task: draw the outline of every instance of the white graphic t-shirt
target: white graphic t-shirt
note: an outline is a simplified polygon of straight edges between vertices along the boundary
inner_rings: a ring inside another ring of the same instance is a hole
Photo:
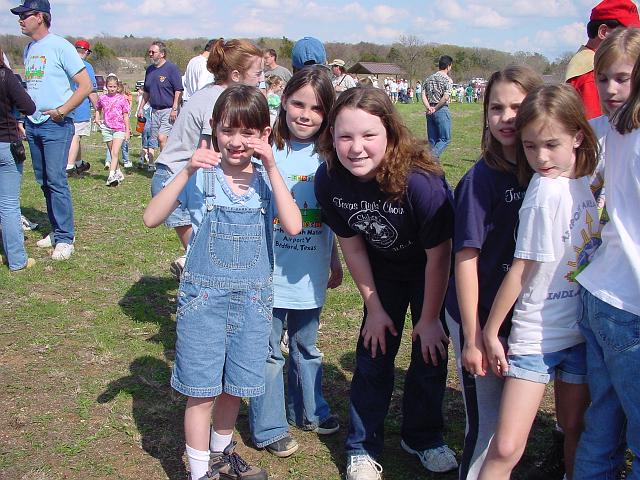
[[[512,328],[509,338],[509,354],[535,354],[556,352],[570,347],[584,341],[577,325],[580,287],[574,278],[586,265],[600,243],[598,217],[595,201],[590,189],[588,176],[572,179],[560,177],[554,179],[541,177],[535,173],[528,187],[519,216],[519,225],[514,257],[535,261],[532,271],[515,305],[512,320]]]

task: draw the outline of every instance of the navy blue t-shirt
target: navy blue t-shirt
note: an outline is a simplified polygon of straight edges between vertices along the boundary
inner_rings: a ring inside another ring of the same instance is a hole
[[[173,106],[175,91],[183,91],[181,75],[176,65],[167,60],[162,66],[158,67],[151,65],[147,68],[144,83],[144,91],[149,94],[149,103],[153,109],[157,110],[169,108]]]
[[[443,178],[421,171],[413,171],[408,177],[407,190],[402,202],[392,201],[380,189],[377,181],[360,182],[351,175],[338,172],[328,174],[326,163],[322,163],[317,170],[314,184],[316,197],[321,207],[324,220],[338,236],[346,238],[361,234],[365,241],[372,270],[375,276],[403,281],[424,277],[426,258],[425,249],[433,248],[452,237],[453,229],[453,208],[450,189]]]
[[[453,245],[454,254],[466,247],[479,249],[478,268],[479,295],[478,312],[481,327],[484,328],[492,305],[498,290],[513,261],[518,221],[518,213],[525,195],[526,189],[519,186],[515,174],[500,171],[490,168],[482,158],[464,175],[455,190],[455,227]],[[455,280],[452,275],[445,301],[446,309],[455,321],[461,322],[456,293]],[[507,338],[511,327],[511,313],[502,325],[499,334]]]

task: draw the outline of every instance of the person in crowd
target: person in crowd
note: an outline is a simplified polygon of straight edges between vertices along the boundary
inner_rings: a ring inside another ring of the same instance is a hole
[[[618,27],[640,27],[640,20],[635,3],[631,0],[603,0],[592,9],[587,28],[588,42],[582,46],[570,60],[565,73],[565,81],[576,89],[583,101],[588,120],[601,115],[602,113],[594,76],[594,55],[599,46],[609,33]]]
[[[291,55],[292,65],[294,73],[305,66],[318,64],[319,65],[326,65],[327,59],[326,52],[323,44],[317,39],[313,37],[303,37],[294,44]]]
[[[91,48],[89,42],[83,39],[78,39],[74,45],[83,63],[91,81],[92,91],[74,111],[74,132],[69,151],[66,170],[67,176],[72,176],[84,173],[90,168],[90,163],[82,160],[81,138],[90,136],[91,130],[91,105],[96,109],[98,100],[97,89],[97,85],[93,66],[87,61],[87,57],[91,54]]]
[[[213,44],[207,63],[208,68],[215,78],[215,82],[206,86],[194,94],[187,103],[178,117],[166,144],[166,148],[162,151],[155,164],[156,168],[151,184],[151,192],[154,197],[172,176],[182,169],[195,150],[204,142],[209,145],[211,138],[211,128],[209,122],[213,106],[218,97],[227,86],[240,83],[256,87],[263,81],[263,68],[262,51],[250,42],[236,39],[229,40],[219,39]],[[187,210],[179,206],[165,221],[165,225],[175,230],[185,250],[192,235],[191,219]],[[171,263],[170,270],[175,277],[179,279],[186,257],[182,255]]]
[[[350,75],[346,73],[346,69],[344,60],[339,59],[335,59],[328,65],[331,67],[331,71],[333,75],[332,81],[335,90],[338,94],[350,88],[356,87],[356,83]]]
[[[265,394],[251,400],[249,414],[250,425],[255,445],[279,457],[288,457],[298,449],[298,444],[289,432],[289,424],[323,435],[335,433],[339,428],[338,419],[333,415],[322,393],[322,354],[316,346],[321,311],[326,297],[326,289],[340,286],[343,273],[332,231],[322,222],[320,209],[314,193],[314,178],[316,170],[322,162],[316,151],[316,141],[326,127],[328,114],[333,104],[335,95],[327,70],[318,66],[308,66],[296,72],[286,85],[274,130],[274,156],[277,165],[302,214],[303,228],[298,236],[287,235],[278,222],[274,225],[275,258],[274,281],[274,308],[270,342],[270,354],[267,361]],[[285,361],[280,346],[285,322],[287,326],[289,348],[287,394],[285,399],[283,372]],[[310,239],[302,244],[302,238]]]
[[[106,186],[117,186],[124,181],[124,175],[120,169],[119,164],[119,154],[124,141],[128,140],[130,136],[129,114],[130,108],[129,103],[124,95],[118,92],[118,87],[119,81],[117,76],[110,74],[106,80],[107,94],[100,96],[95,114],[95,123],[101,127],[103,140],[107,146],[110,152],[111,162],[109,168],[109,174],[106,182]]]
[[[207,68],[207,61],[212,47],[216,40],[212,39],[207,42],[203,51],[198,55],[194,57],[188,62],[182,81],[184,89],[182,97],[182,102],[187,102],[194,93],[214,81],[214,76]]]
[[[520,185],[516,176],[516,146],[515,117],[526,94],[542,84],[542,77],[527,66],[510,66],[494,73],[489,79],[483,109],[483,132],[481,144],[482,156],[461,179],[455,190],[455,228],[453,240],[453,249],[455,256],[455,275],[451,278],[445,303],[447,323],[456,356],[457,372],[464,398],[466,418],[465,439],[459,471],[459,480],[476,480],[491,438],[494,434],[504,381],[490,374],[482,334],[493,302],[513,257],[518,216],[526,188]],[[506,344],[510,328],[510,320],[506,319],[499,332],[499,339]]]
[[[574,277],[589,261],[600,242],[595,201],[589,186],[597,161],[597,140],[586,120],[581,99],[573,88],[562,84],[539,87],[526,96],[519,108],[515,125],[518,137],[518,176],[522,186],[530,179],[520,213],[514,258],[494,300],[483,334],[487,363],[495,374],[505,380],[496,429],[478,478],[482,480],[507,480],[523,453],[547,383],[555,378],[557,422],[563,431],[566,479],[573,479],[575,452],[583,426],[584,413],[589,403],[584,339],[577,325],[580,287]],[[500,328],[509,315],[511,319],[507,353],[500,337]]]
[[[423,86],[422,99],[423,104],[426,110],[427,132],[428,140],[433,152],[434,156],[439,159],[451,141],[451,117],[448,105],[450,100],[450,95],[453,84],[452,80],[449,75],[452,68],[453,60],[450,56],[444,55],[440,57],[438,66],[439,70],[425,79]]]
[[[12,272],[32,267],[36,263],[33,258],[28,257],[24,245],[24,236],[21,217],[20,204],[20,192],[21,180],[26,153],[18,129],[14,109],[19,110],[22,114],[31,115],[35,112],[36,106],[11,70],[4,62],[4,53],[0,47],[0,224],[0,231],[2,235],[2,243],[5,254],[2,263],[6,263]]]
[[[265,49],[264,54],[265,77],[273,76],[273,75],[277,76],[281,78],[285,84],[291,79],[292,74],[289,70],[282,66],[277,64],[277,52],[273,49]]]
[[[640,129],[640,63],[638,53],[638,30],[630,29],[627,33],[609,35],[595,54],[595,74],[602,106],[612,116],[613,124],[604,137],[606,204],[608,219],[601,232],[602,244],[595,253],[591,262],[576,278],[582,287],[582,314],[578,323],[586,341],[588,383],[592,401],[585,416],[585,430],[581,436],[576,457],[574,478],[584,480],[618,478],[618,470],[624,469],[626,444],[634,454],[632,470],[627,479],[638,479],[640,467],[637,455],[640,451],[638,403],[640,392],[634,378],[634,367],[640,364],[640,351],[637,332],[640,321],[640,305],[637,294],[640,289],[640,250],[638,242],[640,231],[637,209],[640,199]],[[628,62],[635,59],[635,66],[628,78]],[[627,95],[627,101],[618,104]]]
[[[152,63],[146,70],[143,91],[143,97],[137,109],[136,116],[141,116],[144,105],[149,102],[152,108],[151,135],[157,138],[161,151],[165,147],[169,133],[177,117],[183,88],[181,76],[177,66],[166,59],[167,53],[166,45],[160,41],[155,41],[149,46],[148,53]]]
[[[67,179],[66,168],[69,150],[74,131],[73,119],[74,111],[92,91],[91,81],[84,64],[71,43],[59,36],[50,33],[51,19],[49,0],[24,0],[21,5],[11,9],[12,13],[18,17],[22,33],[31,38],[24,51],[26,89],[36,105],[36,111],[25,119],[26,134],[29,145],[35,178],[41,187],[46,201],[48,216],[53,233],[38,241],[37,246],[43,248],[53,247],[52,260],[68,260],[74,252],[75,235],[72,199]],[[77,87],[74,92],[71,86],[75,83]]]
[[[284,82],[280,76],[274,75],[266,77],[267,93],[267,100],[269,107],[272,127],[274,125],[281,103],[281,97],[284,87]]]
[[[267,102],[263,94],[254,86],[234,85],[222,92],[215,104],[211,122],[213,149],[206,147],[198,149],[184,167],[151,201],[144,213],[145,226],[158,226],[180,202],[189,208],[193,218],[194,232],[180,285],[176,324],[176,359],[171,379],[171,387],[187,397],[184,425],[186,448],[192,480],[215,478],[267,480],[266,471],[247,464],[234,450],[233,433],[242,397],[256,397],[265,392],[265,359],[268,355],[273,297],[273,222],[276,215],[280,226],[289,236],[299,234],[302,224],[300,212],[279,172],[268,140],[271,132]],[[254,155],[261,163],[253,161]]]
[[[413,325],[411,359],[405,380],[402,407],[401,446],[406,452],[417,456],[426,469],[437,473],[457,469],[456,457],[444,442],[442,407],[447,371],[447,336],[439,316],[449,276],[453,214],[450,192],[441,169],[421,143],[412,137],[389,98],[381,89],[355,87],[341,94],[329,115],[327,128],[320,139],[318,149],[326,163],[320,164],[315,177],[315,193],[327,223],[337,236],[347,265],[364,302],[363,320],[356,348],[356,365],[351,385],[349,409],[350,421],[346,442],[347,480],[378,480],[383,469],[377,461],[384,445],[384,424],[394,386],[394,362],[399,346],[406,313],[410,306]]]

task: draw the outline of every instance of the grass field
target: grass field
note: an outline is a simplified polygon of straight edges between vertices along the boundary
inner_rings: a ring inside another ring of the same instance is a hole
[[[0,323],[0,479],[120,479],[151,478],[181,480],[186,477],[182,421],[185,399],[171,391],[168,382],[174,355],[176,282],[169,274],[168,265],[181,252],[174,232],[164,228],[145,229],[140,218],[149,198],[150,173],[138,170],[130,172],[119,188],[105,188],[106,173],[102,168],[104,148],[98,133],[83,143],[92,168],[87,176],[70,179],[75,208],[76,254],[68,262],[53,262],[49,251],[36,248],[35,242],[49,232],[43,196],[34,180],[30,162],[26,162],[22,190],[23,213],[41,226],[26,235],[26,251],[38,261],[32,269],[12,274],[0,267]],[[237,433],[240,454],[268,469],[271,479],[337,479],[344,476],[345,464],[343,445],[347,422],[348,393],[361,314],[361,300],[348,274],[343,285],[329,294],[318,344],[325,355],[325,395],[344,426],[338,434],[324,438],[292,428],[292,433],[302,446],[296,455],[284,461],[251,447],[245,406],[241,411]],[[404,373],[407,367],[410,338],[406,331],[396,367],[396,386],[386,424],[385,453],[381,460],[386,480],[425,478],[455,479],[455,475],[430,475],[400,448],[400,415]],[[454,185],[477,158],[480,143],[481,105],[453,105],[453,142],[442,158],[449,179]],[[464,408],[451,358],[445,409],[447,442],[458,454],[461,450],[464,432]],[[550,440],[549,429],[553,424],[552,405],[548,396],[539,415],[523,463],[525,467],[537,463]],[[415,104],[397,106],[412,130],[420,137],[425,137],[424,111]],[[139,156],[140,138],[133,137],[129,152],[134,163]]]

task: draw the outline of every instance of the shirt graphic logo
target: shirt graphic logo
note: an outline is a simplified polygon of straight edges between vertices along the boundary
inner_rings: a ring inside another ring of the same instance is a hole
[[[159,78],[160,82],[164,82],[166,78],[166,76],[161,76],[163,75],[159,76]]]
[[[348,223],[351,228],[359,232],[375,247],[381,249],[385,249],[389,247],[396,241],[398,234],[396,230],[390,222],[376,210],[363,209],[355,213],[349,218]]]
[[[47,61],[45,56],[33,56],[29,58],[28,64],[25,70],[25,78],[27,82],[34,79],[41,79],[44,75]]]

